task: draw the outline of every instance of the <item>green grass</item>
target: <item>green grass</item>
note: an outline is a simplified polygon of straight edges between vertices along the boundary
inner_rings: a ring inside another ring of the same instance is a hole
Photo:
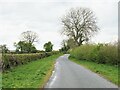
[[[18,66],[16,67],[11,70],[9,70],[3,73],[2,76],[2,87],[5,88],[42,88],[43,86],[47,81],[51,75],[52,73],[52,69],[53,71],[55,60],[62,54],[57,54],[59,55],[53,55],[39,60],[33,61],[27,64]]]
[[[1,90],[2,86],[2,73],[0,71],[0,90]]]
[[[118,84],[118,67],[117,66],[113,66],[104,64],[98,64],[94,62],[87,61],[83,60],[78,60],[74,58],[70,57],[69,58],[70,60],[85,67],[86,68],[87,68],[96,73],[100,75],[101,76],[102,76],[115,84],[119,85]]]

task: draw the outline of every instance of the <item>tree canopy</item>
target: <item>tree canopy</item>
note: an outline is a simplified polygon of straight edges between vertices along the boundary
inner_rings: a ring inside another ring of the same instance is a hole
[[[35,53],[37,51],[35,47],[35,46],[30,43],[24,41],[20,41],[17,43],[15,43],[16,51],[18,53]]]
[[[37,52],[37,50],[34,44],[32,43],[37,42],[38,42],[38,37],[37,33],[36,33],[32,31],[25,31],[27,32],[23,32],[21,35],[21,39],[18,43],[14,43],[14,45],[16,48],[16,52],[19,53],[33,53]]]
[[[93,11],[88,8],[72,8],[67,14],[62,17],[62,21],[63,27],[62,34],[64,34],[73,39],[78,46],[82,45],[82,43],[88,41],[99,29],[97,25],[97,21],[95,16],[93,12]]]
[[[44,48],[46,52],[51,52],[53,49],[53,45],[49,40],[49,42],[44,44]]]
[[[6,44],[2,45],[0,45],[0,50],[1,48],[0,52],[3,53],[8,53],[9,51],[9,50]]]
[[[67,40],[63,40],[61,44],[62,46],[62,48],[58,50],[61,52],[66,53],[67,53],[67,52],[70,48],[69,44],[68,46],[68,41]]]

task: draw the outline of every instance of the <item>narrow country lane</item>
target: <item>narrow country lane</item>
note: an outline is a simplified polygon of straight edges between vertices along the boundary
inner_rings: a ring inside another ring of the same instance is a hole
[[[91,72],[93,71],[88,70],[85,68],[73,62],[72,62],[69,60],[68,59],[69,54],[65,54],[65,55],[59,57],[56,62],[55,67],[55,71],[54,69],[53,74],[48,82],[45,87],[46,88],[116,88],[118,87],[107,80],[103,78],[95,73]]]

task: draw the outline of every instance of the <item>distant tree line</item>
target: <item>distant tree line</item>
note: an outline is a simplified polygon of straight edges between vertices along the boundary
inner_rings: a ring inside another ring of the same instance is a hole
[[[44,47],[45,51],[43,51],[37,50],[34,44],[34,43],[39,41],[39,39],[38,34],[32,31],[25,31],[27,32],[23,32],[21,35],[21,37],[20,41],[14,43],[14,45],[16,48],[15,52],[9,50],[7,46],[8,45],[0,45],[1,53],[11,53],[9,52],[16,53],[30,53],[45,52],[51,52],[53,49],[53,45],[50,41],[47,43],[45,43],[43,47]]]

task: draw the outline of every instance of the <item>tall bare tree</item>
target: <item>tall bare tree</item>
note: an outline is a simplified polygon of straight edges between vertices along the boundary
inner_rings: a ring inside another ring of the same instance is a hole
[[[35,42],[38,42],[38,37],[37,33],[30,31],[25,31],[27,32],[23,32],[21,35],[22,41],[25,41],[32,44]]]
[[[99,29],[97,25],[96,18],[93,12],[88,8],[71,8],[69,12],[65,15],[64,15],[62,19],[63,29],[62,34],[64,34],[68,36],[74,40],[79,47],[83,42],[88,41],[91,37],[92,36],[96,33]]]

